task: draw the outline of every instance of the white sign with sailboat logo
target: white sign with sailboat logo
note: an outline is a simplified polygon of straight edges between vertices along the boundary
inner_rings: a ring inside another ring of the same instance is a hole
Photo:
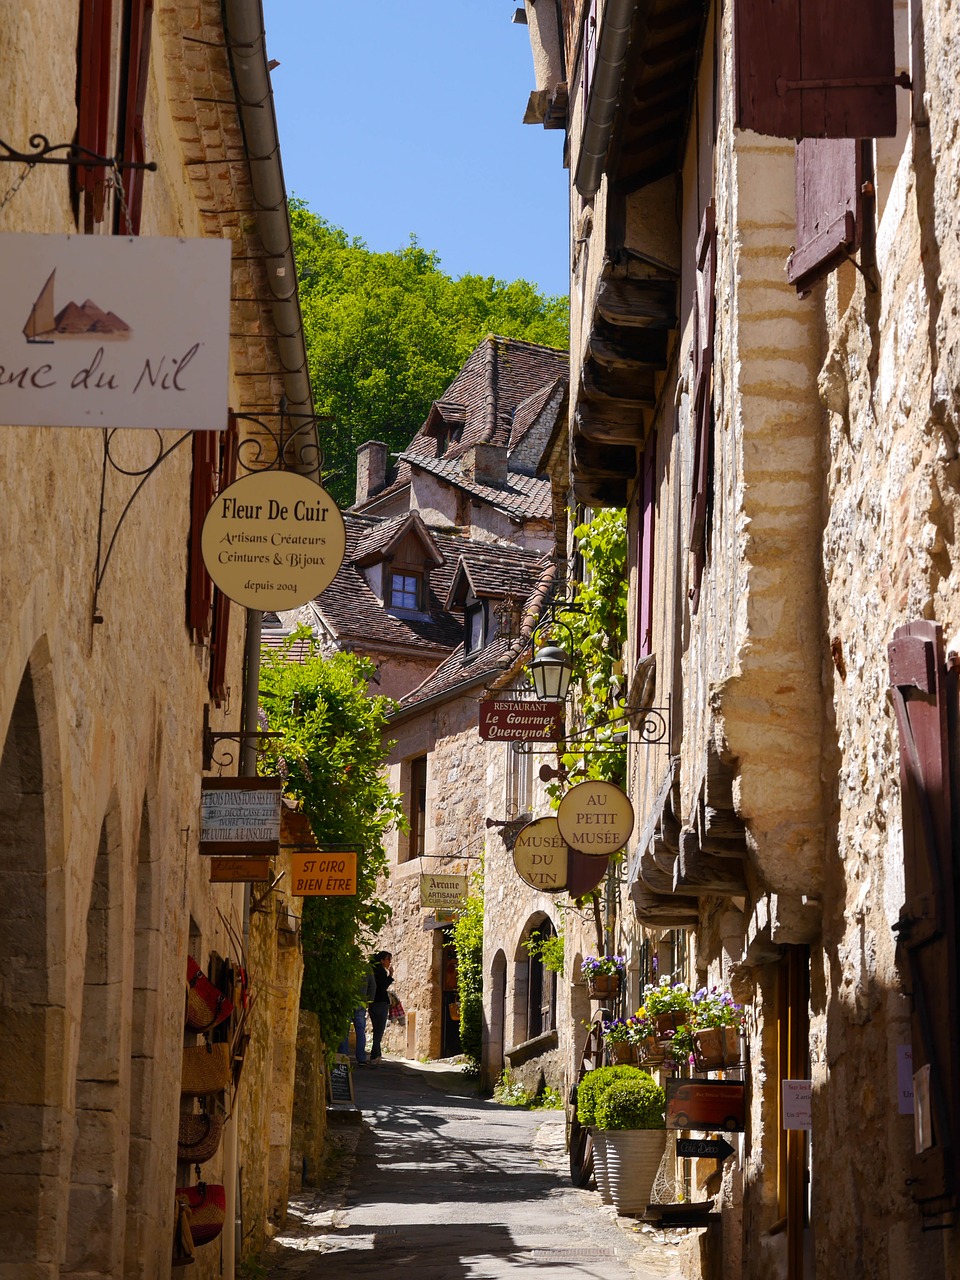
[[[230,271],[231,244],[228,240],[142,237],[0,234],[0,258],[4,303],[0,319],[0,424],[153,428],[185,431],[223,429],[227,423]]]

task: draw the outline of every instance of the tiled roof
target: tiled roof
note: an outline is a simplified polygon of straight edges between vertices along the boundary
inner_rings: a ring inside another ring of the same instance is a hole
[[[523,437],[513,431],[518,408],[539,394],[544,395],[541,404],[531,416],[532,404],[525,407],[526,431],[561,378],[568,376],[568,358],[566,352],[532,343],[498,337],[487,337],[473,352],[406,449],[392,481],[369,500],[374,503],[409,483],[411,458],[430,463],[458,459],[475,443],[489,443],[509,446]],[[441,459],[437,459],[437,441],[430,428],[439,415],[446,422],[459,422],[463,423],[459,441],[451,444]],[[518,504],[516,514],[527,514]]]
[[[506,484],[502,486],[484,484],[462,474],[459,459],[428,459],[409,452],[400,455],[402,463],[429,472],[509,515],[537,519],[549,518],[551,510],[551,488],[549,478],[508,471]]]
[[[452,591],[456,589],[458,582],[465,578],[475,595],[501,597],[509,595],[522,600],[526,599],[544,563],[542,553],[522,550],[511,546],[473,541],[463,550],[453,578]],[[451,596],[447,596],[447,605],[451,606]]]
[[[400,542],[411,528],[418,534],[431,561],[435,563],[441,563],[443,558],[430,532],[417,512],[410,512],[386,521],[378,527],[372,529],[358,541],[353,558],[360,563],[372,563],[379,557],[378,553],[387,553],[395,543]]]
[[[539,388],[518,405],[513,418],[509,443],[509,450],[515,449],[546,406],[554,392],[560,379],[556,378],[552,381]]]

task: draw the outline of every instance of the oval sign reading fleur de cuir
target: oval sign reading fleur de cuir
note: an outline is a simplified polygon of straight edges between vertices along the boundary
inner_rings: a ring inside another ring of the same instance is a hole
[[[557,821],[561,836],[571,848],[588,855],[603,856],[613,853],[626,844],[633,830],[635,818],[633,807],[627,795],[615,784],[603,781],[586,781],[571,788],[562,799],[557,810]]]
[[[556,817],[545,817],[531,822],[521,829],[516,838],[513,851],[515,869],[522,880],[532,888],[546,892],[555,892],[564,889],[567,883],[568,867],[567,845],[560,834]]]
[[[288,610],[312,600],[331,583],[343,560],[345,548],[345,524],[335,503],[321,486],[304,476],[289,471],[274,470],[250,473],[217,495],[204,521],[201,543],[204,564],[217,587],[232,600],[245,607],[260,610]]]

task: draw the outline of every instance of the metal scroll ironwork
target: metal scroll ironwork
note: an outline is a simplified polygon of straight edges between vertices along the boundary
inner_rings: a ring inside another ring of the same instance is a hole
[[[238,467],[248,473],[271,470],[297,469],[307,474],[320,474],[323,460],[316,429],[318,423],[327,423],[334,420],[329,417],[319,417],[311,412],[296,413],[289,410],[285,396],[281,397],[279,408],[276,412],[240,413],[234,415],[235,421],[250,424],[254,429],[239,440],[237,452]]]
[[[671,699],[668,694],[666,707],[625,708],[623,715],[610,720],[601,726],[594,726],[567,734],[561,743],[541,744],[530,741],[512,743],[515,752],[522,755],[535,754],[541,755],[562,754],[567,749],[575,750],[577,754],[591,755],[609,751],[612,745],[637,747],[662,745],[669,741],[671,710]],[[612,728],[614,735],[613,741],[587,736],[596,733],[597,728]],[[629,732],[626,726],[626,714],[632,717],[633,733]],[[615,727],[622,722],[626,727],[621,731]]]
[[[0,162],[22,163],[27,165],[46,164],[96,168],[101,167],[124,170],[143,170],[155,172],[158,166],[156,161],[125,161],[115,157],[107,157],[82,146],[75,142],[52,144],[43,133],[33,133],[28,140],[29,151],[20,151],[0,138]],[[66,154],[57,155],[58,151]]]

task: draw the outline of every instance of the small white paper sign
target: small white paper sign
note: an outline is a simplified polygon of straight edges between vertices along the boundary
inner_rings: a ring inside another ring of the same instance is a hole
[[[783,1129],[812,1130],[812,1080],[782,1080],[782,1089]]]
[[[911,1045],[898,1045],[897,1052],[898,1113],[902,1115],[914,1115],[913,1062]]]

